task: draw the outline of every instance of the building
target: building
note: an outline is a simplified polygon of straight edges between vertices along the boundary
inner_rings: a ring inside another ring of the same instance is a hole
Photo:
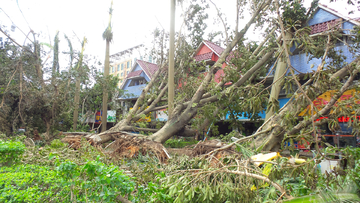
[[[125,113],[129,110],[128,108],[134,104],[144,88],[145,88],[147,84],[152,78],[154,74],[159,68],[156,64],[141,60],[136,60],[133,65],[131,69],[128,69],[129,71],[124,81],[120,87],[124,91],[124,95],[118,99],[120,100],[122,106],[125,106],[123,114],[124,113]]]
[[[352,36],[351,31],[355,25],[360,25],[359,21],[345,17],[336,11],[327,7],[327,6],[319,4],[319,5],[311,19],[308,21],[308,25],[311,30],[310,37],[315,37],[328,30],[335,27],[341,29],[343,33],[342,38],[336,44],[335,50],[342,53],[346,57],[343,63],[350,63],[357,57],[349,50],[351,49],[347,46],[352,44],[351,40]],[[305,53],[300,49],[293,45],[290,50],[292,53],[290,57],[291,64],[295,70],[295,74],[302,75],[316,71],[316,68],[321,64],[322,58],[314,58],[310,55]],[[197,49],[194,55],[194,59],[198,62],[205,62],[205,64],[210,66],[214,64],[219,58],[224,49],[221,47],[209,41],[203,41]],[[237,114],[237,120],[246,128],[256,130],[257,128],[253,121],[251,119],[250,115],[244,114]],[[286,94],[285,90],[281,90],[278,100],[280,108],[284,106],[290,99]],[[229,113],[216,125],[225,130],[220,133],[225,133],[228,126],[227,121],[231,118]],[[224,75],[224,71],[221,69],[214,75],[214,81],[218,83]],[[266,80],[267,86],[272,83],[274,76],[274,71],[268,73]],[[256,115],[262,120],[264,120],[266,115],[265,110]],[[343,133],[347,133],[350,131],[346,129],[345,122],[340,123]],[[225,68],[229,62],[232,55],[231,53],[228,58],[221,68]],[[327,64],[331,62],[330,57],[325,60]],[[318,100],[313,101],[315,105],[320,102]],[[181,82],[180,87],[184,84],[186,85],[186,82]],[[346,121],[346,118],[342,119],[339,119],[339,121]],[[343,99],[349,95],[345,95]],[[335,132],[327,132],[331,134]],[[232,130],[229,129],[228,132]],[[249,132],[251,135],[251,130]]]
[[[119,82],[118,87],[120,88],[123,83],[124,83],[127,76],[131,71],[131,69],[133,65],[137,59],[142,59],[142,58],[144,54],[144,46],[145,45],[141,44],[131,48],[121,51],[112,55],[110,55],[110,67],[109,74],[112,75],[116,76],[120,79]]]
[[[200,63],[205,62],[206,66],[206,68],[203,67],[203,69],[199,70],[199,74],[206,74],[206,72],[208,72],[210,67],[215,64],[215,63],[219,58],[224,50],[222,47],[212,42],[205,40],[198,46],[198,47],[194,53],[193,56],[196,62]],[[221,82],[221,78],[225,76],[223,68],[224,68],[228,65],[227,64],[233,55],[232,52],[227,58],[226,62],[223,63],[222,68],[223,69],[218,70],[215,75],[213,81],[217,83]],[[184,87],[182,86],[186,85],[186,81],[184,80],[185,81],[180,81],[179,86],[179,88]],[[188,76],[189,78],[189,73]]]
[[[333,29],[338,29],[342,34],[335,43],[334,51],[341,53],[345,58],[341,65],[343,66],[350,63],[355,60],[358,55],[350,51],[353,44],[352,40],[353,36],[351,32],[354,28],[354,26],[359,26],[360,22],[355,19],[351,19],[324,5],[319,4],[312,17],[308,22],[308,25],[311,30],[309,37],[321,37],[321,35]],[[349,117],[343,116],[338,119],[340,129],[333,131],[329,130],[327,123],[321,127],[322,131],[321,132],[328,143],[342,147],[347,145],[354,146],[356,138],[357,137],[352,135],[352,130],[348,125]],[[299,75],[301,80],[303,75],[317,71],[317,67],[322,63],[322,58],[316,58],[309,54],[305,53],[300,49],[294,45],[289,50],[293,53],[290,57],[291,64],[294,68],[295,74]],[[331,97],[337,91],[329,90],[316,98],[313,102],[314,107],[320,109],[329,102]],[[345,92],[338,101],[339,102],[350,98],[359,93],[352,89]],[[289,100],[283,89],[280,93],[279,98],[280,108],[284,106]],[[310,115],[309,111],[310,107],[309,106],[297,116],[301,117],[306,115]],[[332,59],[326,58],[324,67],[332,62]],[[261,118],[265,118],[265,114],[261,114]],[[320,120],[328,117],[320,117]],[[325,67],[322,71],[326,71]],[[303,145],[300,147],[307,147]]]
[[[327,7],[327,6],[320,4],[317,9],[316,9],[312,18],[308,21],[308,25],[311,30],[309,37],[315,37],[335,27],[341,29],[343,34],[342,39],[337,42],[335,46],[335,50],[340,53],[347,58],[342,62],[344,65],[352,62],[356,57],[350,50],[349,46],[353,44],[351,40],[352,35],[351,31],[355,25],[360,25],[358,21],[350,19],[340,14],[336,11]],[[316,58],[309,54],[305,53],[294,45],[289,49],[292,53],[290,56],[290,62],[294,69],[294,73],[301,76],[316,71],[318,66],[322,63],[322,58]],[[279,98],[280,108],[284,106],[289,100],[284,89],[280,93]],[[271,72],[268,72],[266,84],[269,85],[271,84],[274,76],[275,68],[270,67]],[[325,65],[330,63],[332,59],[326,57],[325,61],[326,63]],[[263,120],[265,117],[265,112],[258,115],[260,115]],[[287,73],[289,76],[289,71]]]

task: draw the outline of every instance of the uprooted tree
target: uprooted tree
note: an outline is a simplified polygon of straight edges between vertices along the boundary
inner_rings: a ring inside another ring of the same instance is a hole
[[[217,8],[218,15],[225,28],[224,33],[226,37],[224,43],[226,47],[219,58],[208,70],[206,74],[198,74],[206,69],[206,63],[196,63],[192,56],[193,50],[191,40],[198,39],[195,33],[192,39],[185,38],[185,34],[179,33],[176,45],[175,66],[176,100],[174,109],[167,121],[161,129],[155,129],[136,127],[136,122],[145,115],[151,112],[166,108],[167,90],[167,67],[165,61],[144,89],[130,112],[114,127],[103,133],[90,136],[93,140],[99,143],[103,143],[112,139],[111,133],[118,131],[146,131],[155,132],[147,138],[162,143],[173,136],[186,131],[186,126],[191,122],[201,129],[207,129],[213,121],[231,112],[236,121],[236,113],[244,113],[255,116],[259,112],[265,109],[272,109],[277,113],[272,116],[258,129],[256,133],[246,139],[254,139],[255,146],[264,150],[277,151],[282,141],[291,138],[306,138],[312,142],[316,140],[316,125],[320,124],[313,122],[320,116],[327,116],[330,124],[341,114],[350,114],[355,109],[355,114],[359,114],[359,109],[353,101],[353,109],[349,111],[346,105],[337,104],[334,111],[334,104],[346,90],[351,88],[359,70],[359,57],[349,64],[343,63],[343,56],[335,50],[335,45],[342,37],[342,31],[334,26],[327,31],[315,36],[310,36],[310,29],[305,25],[316,9],[318,1],[313,1],[312,6],[306,10],[299,0],[294,2],[262,0],[260,1],[251,1],[251,11],[252,15],[242,29],[238,29],[242,11],[244,11],[246,1],[237,1],[237,15],[235,28],[231,34],[228,29],[228,25]],[[264,81],[279,61],[286,63],[286,71],[280,75],[281,84],[292,96],[290,100],[283,108],[279,110],[277,100],[268,101],[270,88],[264,86]],[[294,69],[290,60],[290,47],[295,45],[300,51],[321,59],[322,63],[311,74],[299,74],[298,70]],[[245,43],[245,35],[252,25],[266,27],[266,34],[261,44]],[[328,90],[338,90],[330,102],[319,109],[314,107],[312,102],[315,98]],[[194,22],[194,18],[199,18],[193,10],[195,1],[184,15],[184,24],[191,28],[190,22]],[[225,62],[224,75],[219,83],[214,82],[214,76],[222,67]],[[310,104],[311,113],[299,120],[297,115]],[[354,34],[352,44],[347,45],[351,48],[356,48],[358,37]],[[328,59],[332,59],[332,63],[324,63]],[[352,126],[356,127],[357,123],[353,122]],[[194,30],[200,26],[193,26]]]

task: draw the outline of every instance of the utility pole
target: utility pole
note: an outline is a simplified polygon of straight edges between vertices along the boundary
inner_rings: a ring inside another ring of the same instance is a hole
[[[175,47],[174,49],[175,37],[175,0],[171,0],[170,11],[170,32],[169,59],[168,78],[168,118],[170,121],[172,113],[172,112],[174,108],[174,57]]]

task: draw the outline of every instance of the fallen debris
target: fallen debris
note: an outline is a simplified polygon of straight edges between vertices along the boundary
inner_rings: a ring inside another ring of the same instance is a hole
[[[118,133],[112,135],[116,141],[110,145],[107,149],[112,157],[123,158],[131,158],[136,157],[140,154],[146,156],[144,155],[150,154],[154,155],[160,161],[164,163],[170,158],[169,154],[161,143],[155,142],[144,138],[126,134],[124,133]]]
[[[83,136],[79,135],[73,136],[74,135],[69,135],[64,138],[60,140],[63,141],[61,142],[68,143],[69,147],[69,148],[78,149],[81,147],[81,140]]]
[[[177,155],[181,156],[186,155],[190,157],[192,157],[193,150],[194,149],[190,148],[184,147],[186,148],[167,148],[167,150],[169,153],[169,154],[173,155]]]
[[[227,145],[218,140],[208,140],[210,141],[200,142],[195,146],[191,155],[194,156],[198,156],[208,154],[208,153]],[[238,153],[232,148],[227,148],[229,149],[226,149],[221,152],[222,156],[225,156],[234,154]]]
[[[92,133],[84,132],[61,132],[61,136],[62,135],[70,136],[68,135],[73,136],[83,136],[94,135]]]

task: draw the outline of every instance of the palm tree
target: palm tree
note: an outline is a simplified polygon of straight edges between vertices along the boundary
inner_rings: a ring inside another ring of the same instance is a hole
[[[77,64],[76,71],[77,72],[76,77],[76,83],[75,92],[74,105],[73,122],[73,131],[76,131],[77,125],[78,116],[78,112],[80,96],[80,77],[81,77],[79,73],[81,72],[83,58],[84,54],[85,44],[87,43],[87,39],[84,37],[82,44],[82,49],[80,53],[79,60]]]
[[[107,78],[109,74],[109,68],[110,64],[109,60],[109,56],[110,42],[112,41],[113,37],[112,29],[111,24],[112,13],[113,9],[112,10],[113,0],[111,3],[111,6],[109,10],[109,23],[102,36],[103,36],[103,39],[106,40],[106,52],[105,57],[104,72],[104,76],[107,80]],[[107,127],[107,113],[108,95],[108,91],[106,87],[106,85],[104,85],[103,90],[103,98],[102,117],[102,121],[101,119],[102,125],[102,132],[106,131]]]

